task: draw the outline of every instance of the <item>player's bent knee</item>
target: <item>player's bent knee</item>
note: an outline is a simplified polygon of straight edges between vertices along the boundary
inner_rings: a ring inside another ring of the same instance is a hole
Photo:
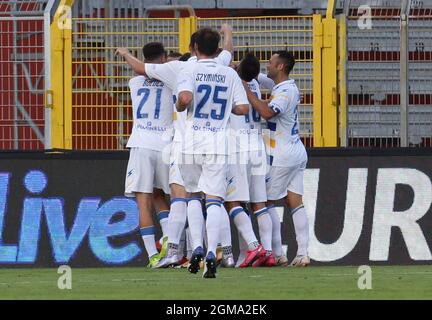
[[[171,198],[188,198],[188,194],[184,187],[180,185],[176,184],[172,184],[170,185],[171,193]]]
[[[255,212],[265,208],[266,206],[266,204],[264,203],[252,203],[251,206],[253,212]]]
[[[242,206],[240,202],[233,201],[231,202],[225,202],[224,204],[227,211],[230,212],[233,208]]]
[[[223,199],[221,197],[210,195],[206,195],[206,201],[209,201],[214,200],[221,203]]]
[[[165,194],[163,190],[162,189],[158,189],[156,188],[154,189],[153,190],[153,194],[154,198],[159,198],[159,199],[163,198],[163,199],[165,198]]]
[[[285,201],[288,207],[292,208],[296,208],[302,205],[303,203],[302,199],[302,195],[289,191],[287,196],[285,199]]]

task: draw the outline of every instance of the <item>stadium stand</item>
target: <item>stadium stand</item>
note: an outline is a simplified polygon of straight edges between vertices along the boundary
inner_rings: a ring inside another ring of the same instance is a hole
[[[72,149],[123,149],[131,128],[127,79],[132,75],[130,69],[113,55],[116,47],[127,46],[140,58],[142,43],[161,40],[170,51],[180,51],[180,27],[172,14],[156,12],[156,18],[142,19],[148,7],[162,2],[149,0],[110,1],[100,0],[90,1],[76,0],[72,8]],[[400,26],[401,4],[400,0],[370,1],[373,29],[359,29],[359,19],[363,14],[359,9],[364,2],[359,0],[339,0],[336,13],[345,13],[347,17],[347,90],[348,114],[347,118],[348,146],[357,147],[367,146],[386,147],[400,146]],[[58,1],[11,1],[0,5],[0,30],[2,34],[0,55],[2,76],[0,92],[2,111],[0,122],[0,149],[38,149],[51,148],[43,142],[50,131],[46,126],[50,112],[47,89],[50,78],[44,34],[47,30],[43,23],[48,4],[52,2],[54,9]],[[308,146],[313,146],[313,27],[312,16],[281,17],[265,17],[270,9],[283,7],[280,0],[267,1],[265,6],[260,2],[243,1],[229,2],[220,0],[210,1],[193,1],[197,17],[197,27],[205,26],[218,27],[224,20],[233,25],[235,51],[234,60],[239,61],[246,51],[253,51],[262,61],[262,71],[265,71],[265,62],[274,50],[285,49],[293,51],[298,61],[293,75],[300,87],[303,97],[300,115],[302,137]],[[409,145],[428,147],[432,146],[432,96],[429,91],[432,86],[432,3],[428,1],[409,1]],[[294,14],[307,12],[324,14],[327,0],[306,2],[290,1],[288,9]],[[166,1],[162,4],[183,4],[187,1]],[[247,12],[236,8],[251,8]],[[238,14],[249,15],[242,18]]]
[[[131,128],[130,100],[126,81],[132,74],[130,69],[121,61],[115,61],[113,48],[125,46],[131,49],[133,53],[140,57],[142,44],[151,41],[162,41],[169,51],[179,51],[179,30],[175,19],[168,18],[143,20],[137,17],[136,11],[131,11],[132,17],[107,19],[108,18],[73,18],[73,147],[77,149],[123,149]],[[308,145],[312,145],[313,128],[312,123],[312,18],[308,17],[231,18],[198,18],[198,27],[208,26],[218,28],[225,21],[233,26],[235,52],[233,61],[239,61],[246,51],[252,51],[262,60],[262,71],[265,72],[265,64],[275,50],[289,49],[295,52],[298,62],[293,75],[300,85],[303,95],[303,107],[300,113],[303,139],[309,140]],[[105,14],[99,8],[87,7],[80,16]],[[122,7],[110,8],[115,18],[118,14],[122,15]]]
[[[400,22],[401,8],[400,1],[386,1],[387,6],[383,7],[377,2],[378,6],[372,8],[372,29],[360,29],[358,25],[359,13],[358,8],[362,5],[362,1],[351,1],[348,10],[348,44],[349,58],[347,72],[348,78],[349,146],[368,146],[387,147],[400,146],[400,120]],[[420,146],[431,146],[432,129],[431,124],[432,114],[431,97],[428,93],[427,88],[432,86],[432,69],[431,62],[432,38],[430,32],[432,19],[431,8],[411,8],[409,19],[409,91],[410,95],[409,116],[409,141],[411,145]]]
[[[48,0],[39,1],[10,1],[0,4],[0,45],[0,71],[1,75],[0,86],[0,102],[1,106],[0,121],[0,149],[44,149],[45,107],[44,100],[45,74],[45,64],[44,13]]]

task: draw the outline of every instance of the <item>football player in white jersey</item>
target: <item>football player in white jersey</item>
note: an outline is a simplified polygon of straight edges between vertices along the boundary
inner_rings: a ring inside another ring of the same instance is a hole
[[[182,154],[193,156],[193,162],[179,165],[180,171],[185,183],[186,190],[190,191],[197,188],[205,194],[207,213],[206,227],[208,244],[203,278],[212,278],[216,277],[216,248],[219,241],[221,215],[223,214],[221,206],[226,193],[226,181],[228,142],[226,128],[231,112],[240,115],[248,114],[249,108],[247,98],[239,77],[233,69],[218,64],[214,59],[220,39],[220,34],[206,27],[197,31],[195,48],[197,52],[198,61],[181,75],[178,80],[178,93],[177,110],[181,112],[187,109],[188,117],[186,122],[185,139],[182,148]],[[204,256],[203,248],[197,246],[194,250],[189,271],[197,273],[199,269],[199,263]],[[189,221],[190,226],[195,222]]]
[[[231,234],[231,230],[229,216],[224,207],[222,207],[224,213],[222,216],[220,235],[220,247],[218,244],[218,263],[221,259],[221,265],[225,267],[234,267],[234,259],[232,251]],[[215,60],[217,63],[225,66],[229,66],[232,60],[233,52],[234,52],[232,30],[231,26],[225,23],[220,27],[220,32],[223,37],[223,48],[218,48]],[[199,195],[195,194],[190,200],[196,202],[196,204],[191,203],[191,205],[188,204],[188,220],[192,219],[198,221],[202,220],[201,212],[198,208],[197,200],[199,199]],[[195,32],[191,37],[189,48],[191,56],[187,61],[198,61],[195,48],[195,44],[197,32]],[[194,238],[196,240],[195,247],[202,246],[203,243],[197,239],[201,239],[200,235],[204,233],[197,230],[193,230]],[[199,223],[194,223],[192,229],[196,228]]]
[[[177,75],[180,74],[187,65],[194,62],[172,61],[168,63],[160,64],[143,63],[131,54],[127,48],[118,48],[115,53],[122,56],[133,69],[137,73],[162,82],[171,90],[171,99],[169,103],[169,107],[174,121],[174,143],[165,147],[169,156],[163,159],[164,163],[169,165],[169,180],[171,200],[170,213],[168,220],[167,234],[169,239],[167,257],[161,260],[157,267],[162,267],[171,264],[175,264],[182,259],[178,255],[178,248],[180,240],[186,221],[186,212],[189,194],[185,191],[181,178],[173,168],[172,156],[176,154],[172,150],[178,148],[175,141],[182,137],[180,121],[182,123],[183,116],[176,112],[173,113],[174,103],[175,98],[173,92],[175,92],[177,84],[176,79]],[[161,251],[164,251],[164,246]]]
[[[272,247],[275,252],[282,252],[281,226],[279,217],[274,209],[269,211],[272,219],[272,225],[273,229],[272,234]],[[267,89],[271,91],[275,85],[275,82],[266,75],[268,74],[260,73],[257,78],[259,83],[260,87]],[[285,253],[282,253],[282,255],[276,257],[276,262],[277,266],[288,266],[288,260]],[[267,141],[266,146],[270,149],[269,142],[270,144],[270,138],[269,129],[264,129],[263,132],[264,140]],[[266,122],[262,124],[264,128],[267,128],[267,124]]]
[[[178,168],[178,162],[184,161],[181,157],[180,150],[183,143],[184,130],[186,123],[186,112],[179,112],[174,109],[174,136],[172,145],[170,147],[170,158],[166,159],[170,164],[169,181],[171,192],[171,204],[168,225],[168,248],[167,257],[160,262],[159,267],[175,264],[181,260],[178,253],[178,246],[186,221],[186,212],[189,220],[193,220],[204,221],[201,203],[201,199],[198,194],[201,190],[194,190],[195,193],[191,195],[185,190],[183,180]],[[191,62],[174,61],[163,64],[146,64],[131,55],[128,49],[124,48],[117,48],[116,53],[124,58],[137,74],[146,75],[164,82],[175,93],[177,83],[176,82],[177,76],[185,70],[189,68]],[[196,227],[199,223],[188,224],[191,236],[196,242],[193,246],[202,244],[203,230]],[[218,61],[221,63],[229,64],[231,60],[231,52],[225,50],[230,48],[230,43],[224,40],[224,48]],[[226,31],[222,31],[224,38],[230,35]],[[191,45],[194,44],[195,33],[191,39]],[[173,95],[175,100],[177,96]]]
[[[179,241],[177,258],[174,258],[177,261],[171,265],[175,266],[179,263],[179,267],[187,267],[189,259],[192,253],[192,247],[190,243],[190,234],[187,222],[186,220],[186,226],[182,233]],[[167,62],[176,61],[188,61],[191,55],[190,53],[183,54],[183,55],[178,52],[172,52],[167,55]],[[162,260],[160,266],[165,266],[168,262]],[[174,104],[174,111],[173,116],[175,113],[175,102],[176,98],[173,94]],[[172,170],[172,166],[170,166],[170,171]],[[178,258],[182,259],[178,262]],[[162,249],[162,246],[159,247]],[[172,258],[169,260],[173,260]]]
[[[232,252],[231,233],[231,227],[228,213],[223,205],[222,210],[224,211],[221,222],[220,239],[220,243],[218,246],[218,250],[217,258],[223,267],[234,267],[234,257]],[[220,32],[223,37],[223,47],[217,49],[217,55],[215,59],[218,64],[225,66],[230,66],[234,52],[232,29],[229,24],[223,23],[220,29]],[[191,56],[187,61],[198,61],[195,48],[195,41],[197,33],[196,31],[191,37],[191,41],[189,47],[189,51],[191,52]],[[188,206],[188,218],[191,219],[202,220],[201,216],[198,210],[194,210],[194,206]],[[202,246],[200,235],[197,230],[194,233],[195,247]],[[196,194],[191,200],[198,199]],[[199,225],[197,222],[193,226]]]
[[[138,76],[131,79],[129,83],[132,101],[133,115],[133,126],[132,133],[126,146],[130,149],[130,153],[125,182],[125,196],[136,196],[139,212],[139,223],[140,231],[149,259],[149,267],[156,267],[161,257],[156,249],[155,240],[155,229],[151,213],[154,204],[157,210],[164,205],[164,212],[159,212],[159,219],[162,214],[165,221],[168,217],[169,207],[164,201],[164,193],[169,194],[168,178],[169,168],[167,164],[162,161],[162,153],[165,147],[170,143],[170,139],[164,139],[164,134],[172,129],[172,110],[166,106],[172,101],[171,90],[160,81],[143,76]],[[143,49],[145,61],[153,63],[164,63],[166,59],[166,53],[161,43],[148,43]],[[155,195],[157,201],[152,200]]]
[[[270,136],[266,144],[268,152],[270,168],[267,178],[267,195],[268,199],[267,206],[273,221],[273,250],[277,257],[282,255],[279,217],[274,207],[274,202],[284,198],[286,205],[290,208],[293,219],[298,247],[297,254],[291,265],[296,266],[306,266],[311,263],[308,254],[309,228],[307,215],[302,201],[303,191],[303,178],[308,158],[305,147],[299,137],[298,108],[300,101],[300,94],[294,80],[288,78],[295,64],[295,60],[292,54],[286,51],[279,51],[272,56],[267,65],[268,77],[276,83],[272,89],[270,102],[261,100],[254,95],[252,91],[245,86],[250,103],[267,122]]]
[[[230,122],[232,142],[231,146],[234,152],[230,153],[230,160],[228,174],[228,184],[226,200],[226,206],[239,232],[239,237],[243,238],[248,246],[245,256],[238,265],[242,267],[275,266],[275,259],[272,253],[272,220],[267,212],[266,203],[267,199],[265,178],[267,166],[266,152],[262,137],[261,122],[261,117],[255,109],[251,108],[246,116],[231,115]],[[257,97],[261,97],[259,85],[255,79],[259,73],[260,67],[259,60],[252,54],[248,54],[242,60],[237,68],[241,79],[247,82],[248,87]],[[251,203],[251,208],[258,221],[260,237],[262,245],[259,245],[253,230],[251,220],[240,205],[243,203]]]
[[[220,32],[223,36],[223,47],[218,49],[217,55],[215,59],[217,63],[225,66],[229,66],[232,60],[233,52],[234,52],[233,41],[232,29],[230,25],[225,23],[221,27]],[[191,35],[191,40],[189,48],[191,56],[187,61],[197,61],[197,54],[195,48],[195,44],[197,32]]]

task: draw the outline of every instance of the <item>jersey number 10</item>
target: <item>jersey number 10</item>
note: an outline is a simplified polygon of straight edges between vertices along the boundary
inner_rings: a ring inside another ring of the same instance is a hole
[[[253,121],[256,123],[259,123],[261,120],[261,118],[259,114],[255,109],[251,107]],[[245,121],[246,123],[250,123],[250,118],[249,113],[245,115]],[[258,98],[259,98],[258,93],[254,91],[253,90],[253,94]]]

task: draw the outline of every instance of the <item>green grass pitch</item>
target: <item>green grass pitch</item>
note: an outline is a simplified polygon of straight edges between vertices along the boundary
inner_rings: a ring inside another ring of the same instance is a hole
[[[191,299],[195,300],[202,299],[274,299],[278,300],[299,299],[432,299],[432,266],[372,266],[372,290],[359,290],[357,284],[360,275],[357,273],[358,267],[324,267],[313,266],[306,268],[296,268],[218,269],[218,277],[214,279],[203,279],[200,273],[194,275],[190,274],[184,269],[173,269],[153,270],[145,268],[72,268],[72,290],[59,290],[56,283],[61,275],[57,273],[57,269],[0,269],[0,299],[145,299],[156,300],[165,299],[174,300]]]

